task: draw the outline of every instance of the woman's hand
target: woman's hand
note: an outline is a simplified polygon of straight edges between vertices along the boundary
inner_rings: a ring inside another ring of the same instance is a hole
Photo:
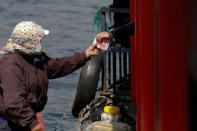
[[[94,56],[99,54],[99,51],[97,47],[97,43],[94,44],[88,47],[85,51],[86,57],[89,58],[90,56]]]
[[[112,40],[113,36],[111,33],[107,32],[102,32],[96,35],[96,39],[99,43],[100,41],[101,43],[102,39]]]
[[[85,52],[88,59],[90,56],[98,55],[99,53],[99,51],[97,47],[97,43],[94,43],[94,44],[87,48]],[[107,32],[102,32],[96,35],[96,40],[97,42],[101,42],[103,39],[112,40],[113,36],[111,33]]]
[[[34,127],[31,131],[43,131],[43,129],[41,125],[42,124],[38,124],[38,125]]]

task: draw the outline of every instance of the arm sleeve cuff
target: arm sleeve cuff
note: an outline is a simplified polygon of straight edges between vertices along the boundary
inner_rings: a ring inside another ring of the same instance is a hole
[[[82,59],[81,59],[83,62],[88,59],[84,50],[83,52],[81,52]]]

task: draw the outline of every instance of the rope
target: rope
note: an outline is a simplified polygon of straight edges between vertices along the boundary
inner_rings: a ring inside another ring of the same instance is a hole
[[[107,4],[100,4],[98,7],[98,9],[95,16],[94,17],[94,23],[92,24],[96,25],[98,33],[99,32],[101,32],[101,8],[106,7],[104,8],[109,8],[109,5]],[[106,29],[107,31],[107,28]]]
[[[101,8],[106,7],[104,8],[108,8],[110,6],[107,4],[100,4],[99,3],[98,8],[95,15],[94,15],[92,27],[91,38],[90,42],[91,44],[94,39],[93,36],[94,31],[94,27],[95,25],[97,29],[97,33],[100,33],[101,31]],[[108,27],[106,27],[106,31],[109,31]]]
[[[99,33],[101,32],[101,8],[109,8],[109,5],[107,4],[99,4],[97,11],[94,17],[92,28],[91,39],[91,40],[90,44],[93,40],[92,36],[93,38],[93,27],[96,26],[98,34]],[[112,47],[114,44],[113,40],[112,42],[111,40],[110,43],[109,47]],[[105,30],[108,32],[110,32],[110,31],[107,25],[106,26]],[[109,14],[110,21],[112,19],[111,16],[111,14]]]
[[[62,122],[64,120],[69,118],[69,116],[67,116],[67,114],[70,110],[72,105],[72,102],[67,109],[67,111],[66,109],[63,115],[56,125],[55,129],[53,130],[56,131],[57,131],[57,130]]]
[[[105,105],[107,105],[112,104],[112,100],[109,98],[105,96],[99,96],[97,97],[93,100],[91,101],[89,105],[87,105],[84,109],[83,108],[79,114],[78,123],[78,129],[79,131],[83,131],[83,129],[82,124],[89,118],[91,109],[93,108],[97,108],[103,104],[105,103]]]

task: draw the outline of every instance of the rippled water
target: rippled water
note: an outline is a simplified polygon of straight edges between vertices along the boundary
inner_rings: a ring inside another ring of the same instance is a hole
[[[11,32],[15,25],[19,22],[25,20],[29,20],[34,21],[41,25],[45,28],[50,30],[50,35],[46,37],[43,41],[43,49],[49,56],[54,57],[59,57],[72,55],[76,51],[82,51],[86,49],[90,44],[91,38],[93,18],[97,8],[98,4],[105,3],[111,3],[111,0],[0,0],[0,39],[0,47],[5,46]],[[43,112],[42,113],[47,131],[53,131],[56,124],[63,114],[65,110],[68,110],[69,119],[64,120],[59,129],[59,131],[76,131],[77,119],[73,118],[70,112],[72,103],[75,95],[77,82],[79,76],[80,70],[65,77],[58,79],[50,81],[49,89],[48,94],[48,102]]]

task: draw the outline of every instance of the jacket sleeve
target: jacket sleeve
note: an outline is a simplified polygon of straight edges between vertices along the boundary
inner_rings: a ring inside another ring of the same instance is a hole
[[[48,60],[47,65],[48,78],[51,79],[53,79],[64,76],[78,69],[83,66],[87,58],[85,54],[85,52],[81,52],[83,53],[76,53],[72,56],[60,58],[52,58]]]
[[[5,104],[6,113],[8,117],[9,118],[13,121],[14,121],[21,126],[27,128],[27,129],[31,129],[37,125],[38,123],[37,121],[35,112],[33,111],[31,107],[26,101],[26,94],[25,89],[26,91],[26,86],[24,80],[23,72],[23,68],[19,67],[21,66],[15,62],[7,61],[9,60],[4,60],[2,63],[4,68],[2,69],[1,70],[1,84],[3,91],[3,97]]]

